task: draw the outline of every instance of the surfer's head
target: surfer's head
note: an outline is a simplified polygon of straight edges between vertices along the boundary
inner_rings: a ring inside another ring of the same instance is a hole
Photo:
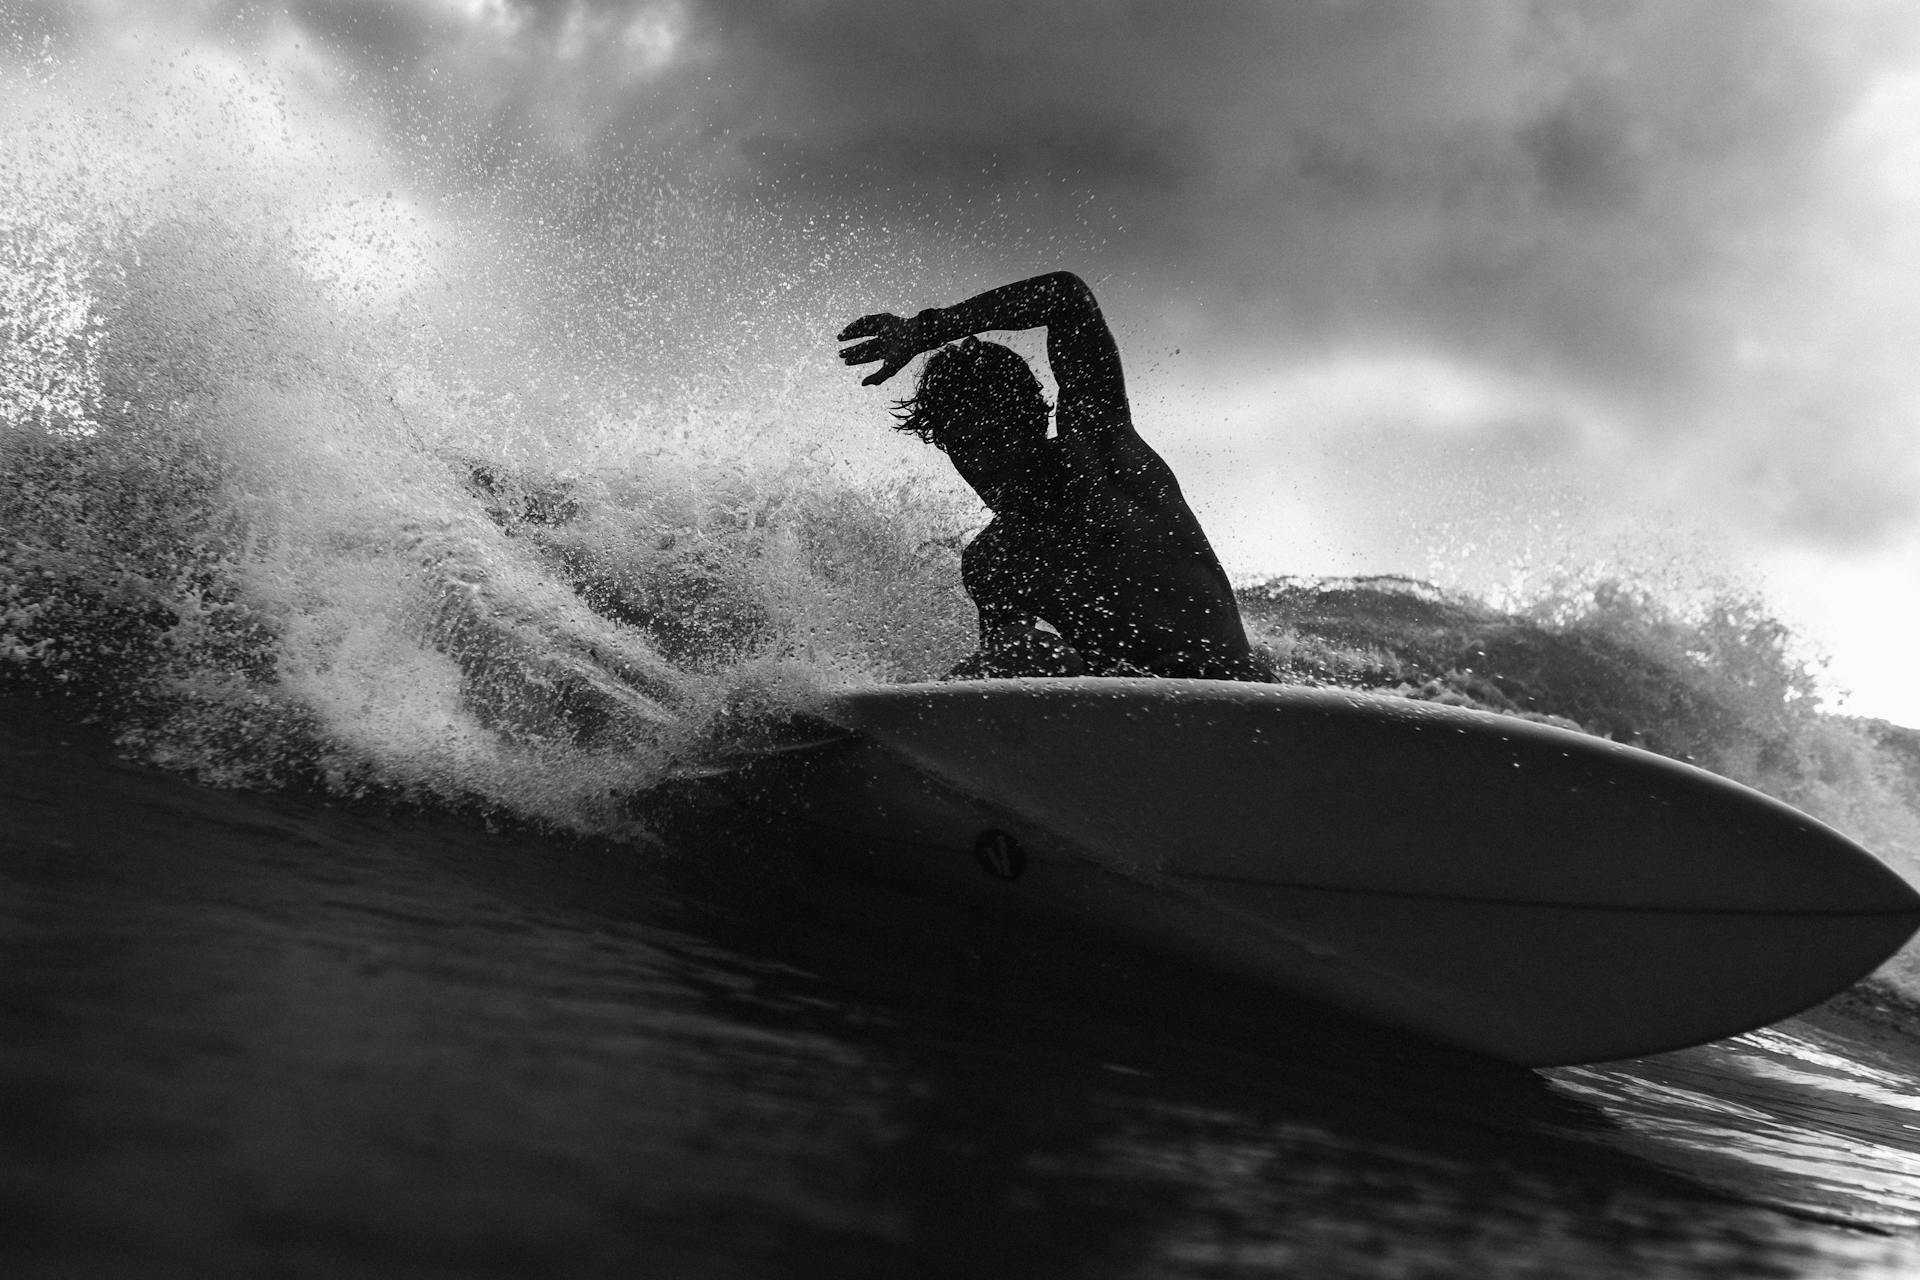
[[[914,396],[895,405],[896,426],[952,454],[987,448],[1000,448],[1045,438],[1049,409],[1039,382],[1027,362],[1009,347],[971,337],[932,352],[920,373]]]

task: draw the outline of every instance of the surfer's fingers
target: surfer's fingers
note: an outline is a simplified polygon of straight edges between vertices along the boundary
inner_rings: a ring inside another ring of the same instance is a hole
[[[848,324],[839,334],[837,340],[842,341],[882,334],[890,327],[902,323],[901,318],[890,313],[880,313],[861,317]]]
[[[884,339],[876,338],[841,351],[840,357],[846,364],[862,364],[886,358],[891,344]]]

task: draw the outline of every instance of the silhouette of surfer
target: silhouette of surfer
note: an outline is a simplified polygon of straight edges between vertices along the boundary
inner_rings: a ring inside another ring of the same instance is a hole
[[[979,610],[980,648],[953,671],[955,677],[1130,674],[1257,680],[1271,678],[1252,654],[1229,582],[1170,468],[1133,428],[1118,349],[1090,289],[1073,273],[1056,272],[1010,284],[909,318],[883,313],[856,319],[838,335],[841,342],[866,339],[840,352],[847,365],[879,364],[862,385],[882,384],[918,355],[931,351],[912,397],[896,404],[897,427],[941,449],[994,515],[962,552],[962,582]],[[1045,326],[1047,358],[1059,390],[1049,437],[1049,409],[1034,371],[1014,350],[973,335]]]

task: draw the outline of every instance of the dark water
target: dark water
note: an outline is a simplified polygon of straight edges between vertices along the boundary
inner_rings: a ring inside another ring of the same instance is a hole
[[[986,922],[918,916],[914,905],[780,871],[774,850],[563,843],[451,816],[351,810],[306,796],[217,793],[115,762],[105,741],[63,723],[60,707],[14,700],[0,707],[0,1096],[0,1239],[11,1274],[49,1275],[1232,1276],[1896,1276],[1920,1273],[1920,1128],[1911,1041],[1857,1010],[1721,1046],[1608,1067],[1522,1073],[1439,1054],[1109,956],[1059,953]]]

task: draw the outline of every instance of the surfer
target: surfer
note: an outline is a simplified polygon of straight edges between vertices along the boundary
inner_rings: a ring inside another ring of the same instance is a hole
[[[1272,678],[1252,654],[1228,579],[1168,465],[1134,430],[1117,346],[1089,287],[1071,272],[1056,272],[996,288],[946,308],[927,309],[909,318],[883,312],[853,321],[838,335],[841,342],[866,339],[840,352],[847,365],[879,364],[862,385],[882,384],[923,352],[930,352],[911,397],[896,404],[897,427],[941,449],[994,515],[961,554],[962,583],[979,610],[979,649],[951,672],[954,677],[1133,674],[1255,680]],[[1047,329],[1047,359],[1059,390],[1051,413],[1036,375],[1021,356],[1004,345],[978,340],[981,331]]]

